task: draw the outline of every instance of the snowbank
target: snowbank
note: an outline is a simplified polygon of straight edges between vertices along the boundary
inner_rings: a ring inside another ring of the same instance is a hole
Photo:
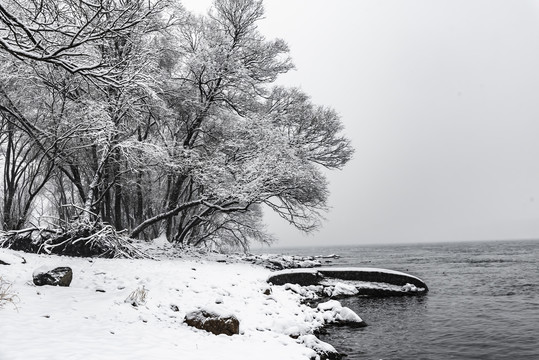
[[[200,258],[165,259],[160,260],[90,259],[24,254],[27,263],[15,262],[11,265],[0,265],[1,277],[13,284],[12,289],[18,296],[16,307],[8,303],[0,311],[0,360],[109,359],[223,359],[309,359],[316,355],[308,346],[313,344],[328,351],[333,347],[311,338],[312,331],[337,316],[355,318],[345,310],[322,310],[302,304],[302,290],[297,288],[298,293],[283,286],[274,286],[269,292],[266,280],[271,272],[261,267],[243,263],[227,263],[207,261]],[[197,309],[212,309],[220,313],[233,314],[240,321],[240,334],[231,336],[213,334],[187,326],[183,321],[186,314]],[[32,272],[40,267],[70,266],[73,270],[73,280],[70,287],[37,287],[32,284]],[[3,250],[3,255],[11,259],[19,258],[20,253]],[[134,293],[145,298],[134,306],[130,298]]]

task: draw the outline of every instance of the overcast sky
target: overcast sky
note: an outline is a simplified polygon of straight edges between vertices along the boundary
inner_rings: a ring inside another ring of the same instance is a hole
[[[281,37],[288,42],[297,69],[281,79],[280,83],[300,87],[310,95],[315,103],[334,107],[340,114],[356,151],[355,157],[342,172],[329,173],[331,209],[320,231],[305,237],[274,216],[267,216],[269,228],[280,240],[277,246],[316,246],[321,245],[519,239],[539,238],[539,1],[489,0],[265,0],[266,18],[258,28],[269,38]],[[211,5],[211,0],[185,0],[186,9],[204,13]]]

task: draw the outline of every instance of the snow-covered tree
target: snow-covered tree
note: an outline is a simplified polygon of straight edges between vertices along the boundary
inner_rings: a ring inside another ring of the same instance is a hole
[[[312,104],[308,96],[297,89],[289,89],[272,85],[279,76],[293,68],[286,43],[280,39],[268,40],[258,30],[257,23],[264,15],[262,0],[216,0],[206,17],[185,14],[174,1],[136,1],[100,0],[95,3],[65,0],[39,8],[41,2],[32,0],[8,1],[0,6],[0,66],[10,70],[0,77],[0,115],[31,142],[33,151],[50,166],[48,177],[40,177],[63,222],[77,218],[86,230],[98,222],[113,225],[117,230],[128,229],[131,237],[152,237],[163,231],[171,241],[184,244],[227,244],[246,248],[251,240],[268,242],[272,239],[265,233],[262,218],[264,208],[272,210],[301,230],[310,231],[317,228],[321,214],[326,208],[328,189],[322,169],[341,169],[354,153],[350,143],[342,134],[343,128],[338,114],[332,109]]]

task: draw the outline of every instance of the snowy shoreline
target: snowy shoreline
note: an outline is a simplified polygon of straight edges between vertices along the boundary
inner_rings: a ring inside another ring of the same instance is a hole
[[[179,358],[200,359],[216,358],[225,359],[314,359],[317,355],[315,351],[335,351],[333,347],[316,339],[313,333],[326,324],[341,319],[362,321],[357,315],[334,300],[327,301],[314,308],[304,304],[305,293],[295,291],[288,286],[270,286],[266,281],[272,272],[264,267],[209,254],[202,257],[195,254],[172,259],[145,260],[78,258],[38,255],[0,249],[0,257],[12,265],[0,265],[0,276],[11,285],[10,291],[18,296],[16,304],[4,303],[0,311],[0,360],[34,359],[175,359]],[[187,326],[184,322],[185,314],[198,309],[208,309],[218,313],[233,314],[240,321],[240,334],[231,336],[213,334]],[[73,281],[69,287],[35,286],[32,282],[33,270],[42,267],[67,266],[73,268]],[[135,291],[146,291],[147,302],[135,307],[125,300]]]

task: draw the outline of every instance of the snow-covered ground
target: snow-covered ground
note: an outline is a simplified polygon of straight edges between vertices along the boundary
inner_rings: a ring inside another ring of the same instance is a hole
[[[337,317],[347,315],[353,319],[355,314],[348,314],[346,309],[334,304],[312,308],[302,304],[300,295],[281,286],[271,286],[271,294],[267,295],[269,270],[261,267],[243,263],[227,263],[194,256],[158,260],[94,259],[36,255],[0,249],[0,259],[5,259],[12,265],[0,265],[0,277],[12,284],[10,292],[18,295],[16,305],[9,303],[0,304],[0,360],[129,359],[272,359],[312,359],[316,353],[306,345],[332,349],[310,335],[313,329]],[[236,315],[240,322],[240,335],[216,335],[187,326],[183,321],[186,313],[200,308]],[[32,272],[42,266],[67,266],[73,268],[73,281],[69,287],[35,286],[32,282]],[[146,293],[146,302],[136,307],[125,300],[136,290]],[[22,262],[19,256],[23,256],[27,262]]]

